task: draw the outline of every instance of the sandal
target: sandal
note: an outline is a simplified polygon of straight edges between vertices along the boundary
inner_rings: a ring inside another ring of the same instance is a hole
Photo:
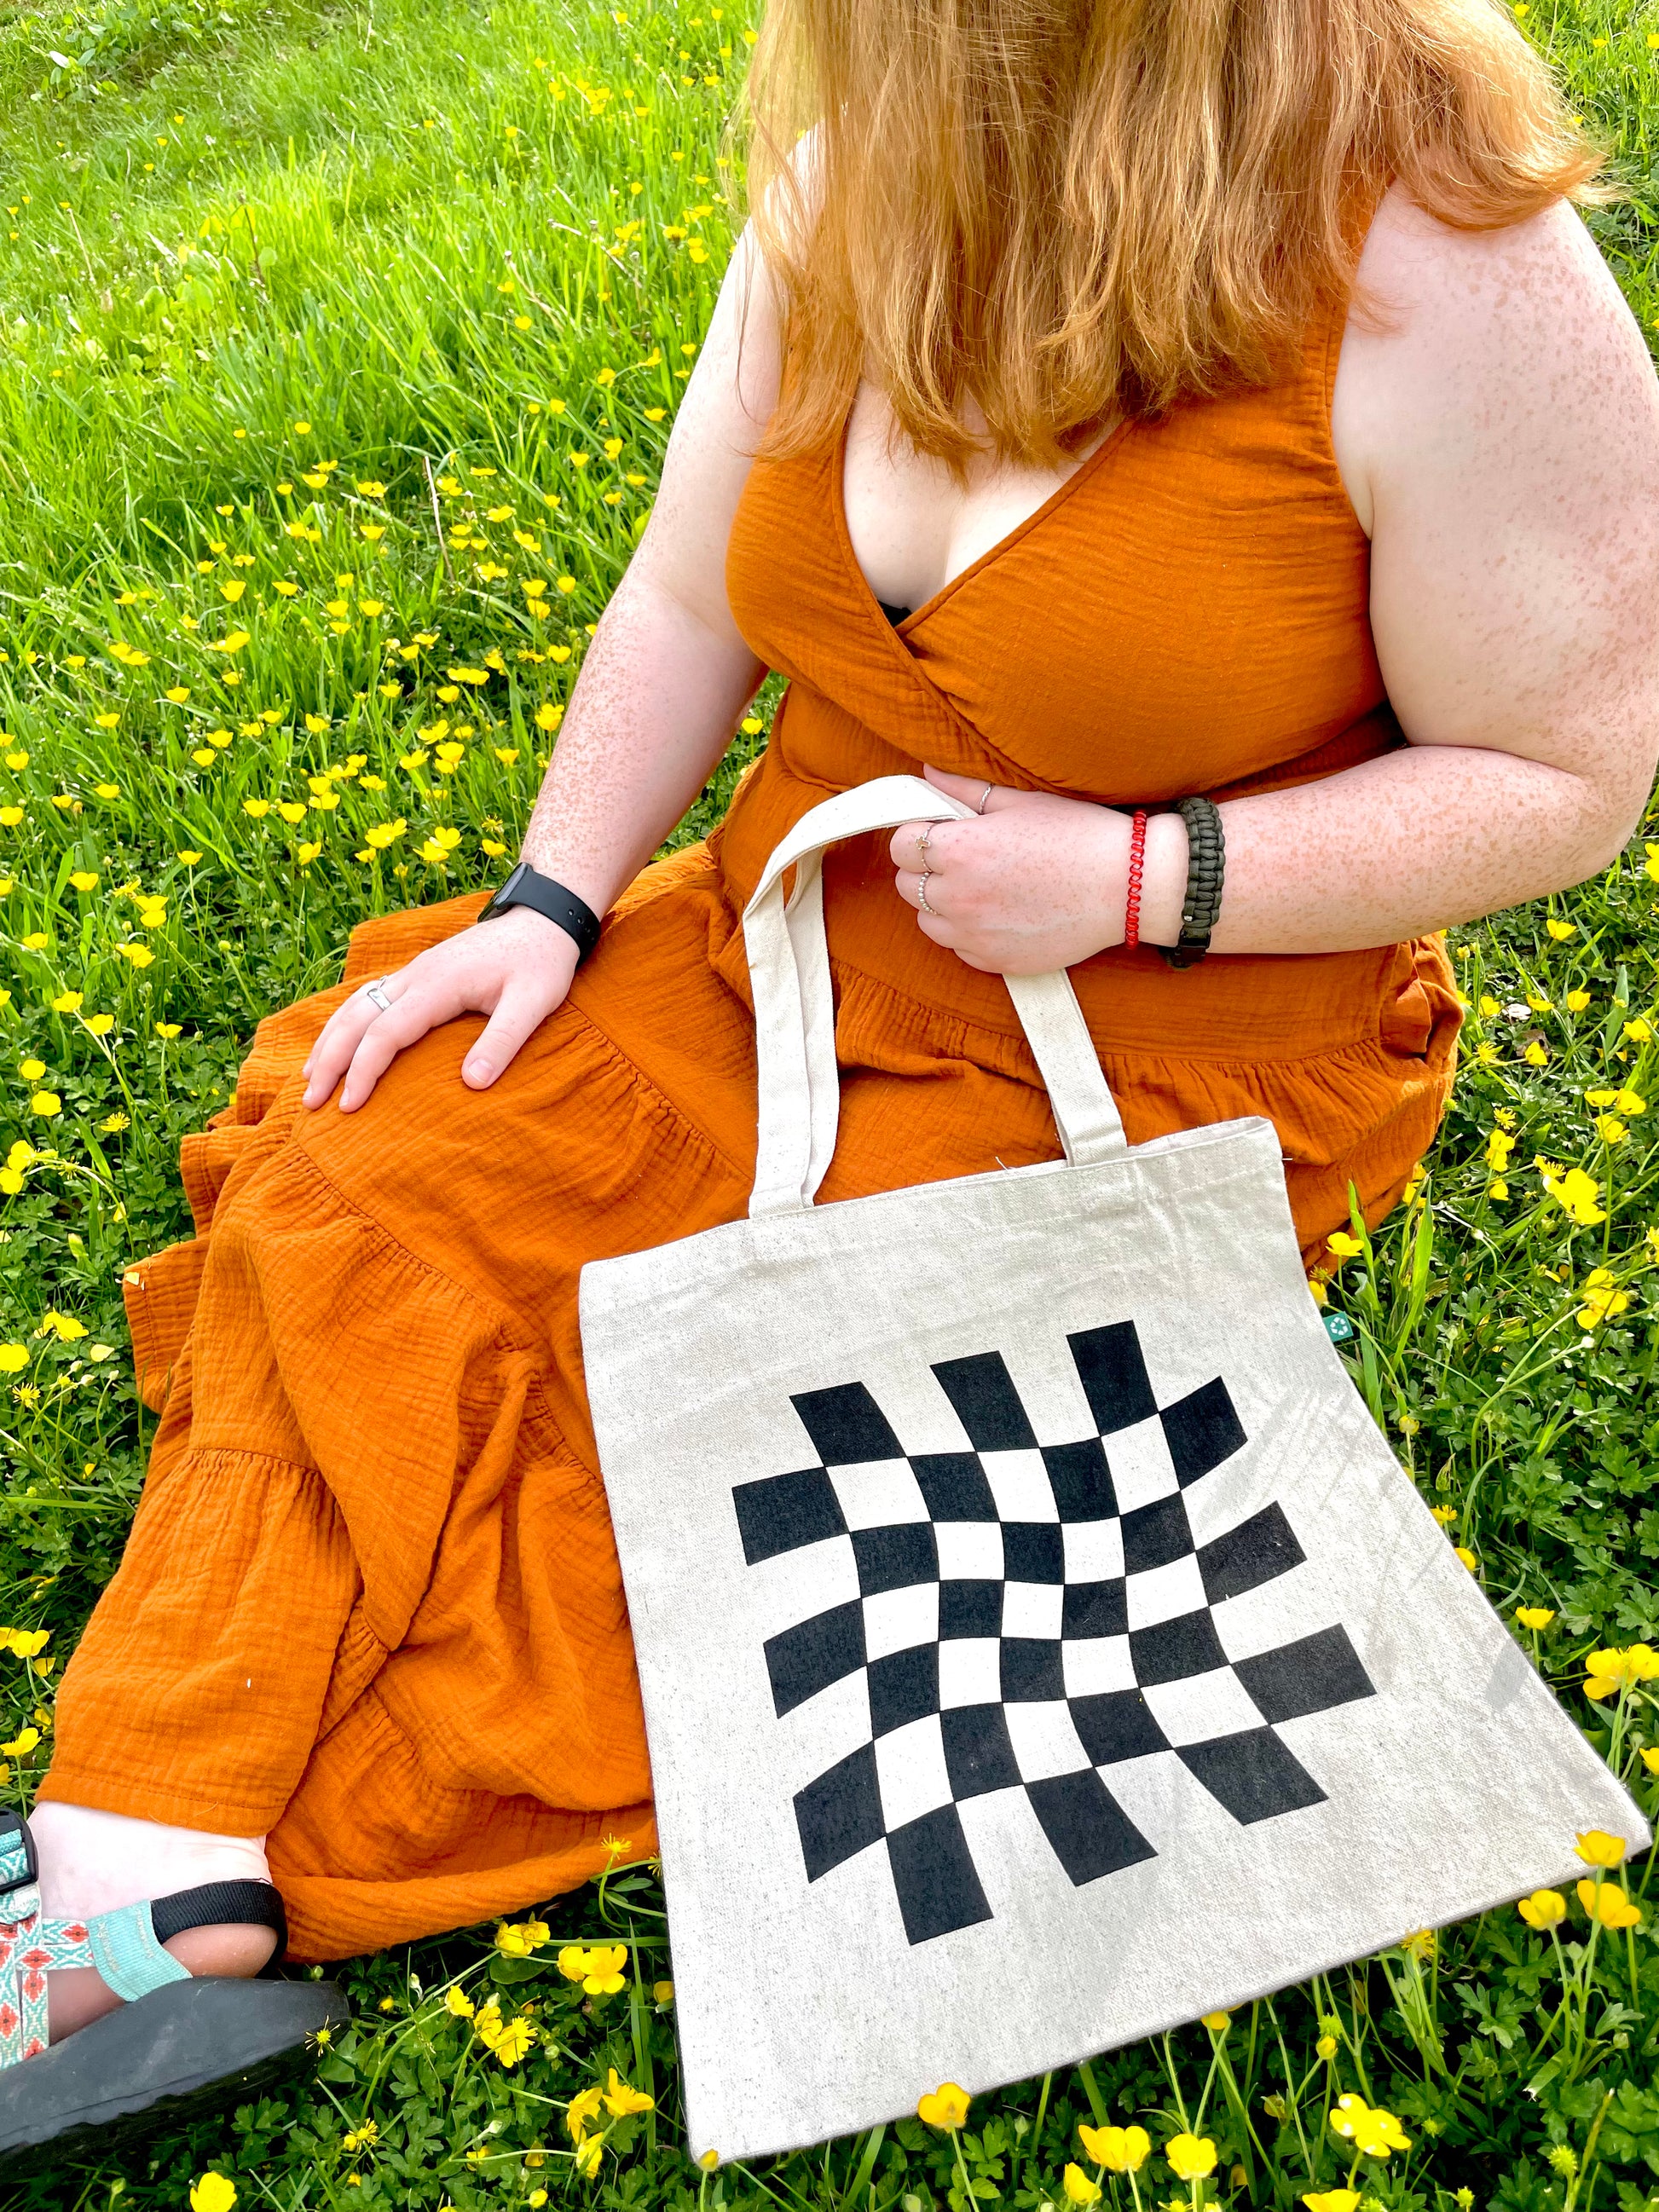
[[[288,1934],[280,1894],[270,1884],[246,1880],[216,1882],[73,1921],[42,1916],[34,1844],[26,1821],[12,1808],[0,1808],[0,2162],[76,2130],[94,2128],[210,2090],[239,2088],[300,2052],[319,2029],[343,2027],[349,2016],[337,1984],[274,1978]],[[228,1923],[265,1926],[278,1942],[260,1978],[194,1977],[161,1946],[185,1929]],[[93,1966],[125,2004],[49,2048],[46,1974],[53,1969]]]

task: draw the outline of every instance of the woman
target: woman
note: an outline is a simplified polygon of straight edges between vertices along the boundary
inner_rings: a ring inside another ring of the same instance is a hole
[[[527,905],[487,920],[469,900],[365,928],[346,984],[265,1024],[226,1126],[187,1149],[186,1172],[210,1237],[135,1271],[129,1286],[142,1370],[167,1382],[164,1421],[126,1555],[64,1681],[56,1754],[33,1822],[47,1916],[91,1916],[218,1881],[274,1881],[301,1960],[341,1955],[515,1909],[652,1846],[649,1780],[622,1595],[582,1389],[575,1293],[580,1266],[740,1215],[754,1163],[754,1069],[739,915],[769,850],[829,790],[922,766],[977,817],[837,850],[827,871],[843,1112],[824,1200],[1053,1155],[1054,1132],[999,975],[1069,966],[1133,1140],[1243,1113],[1272,1116],[1310,1260],[1358,1197],[1373,1222],[1392,1206],[1444,1109],[1459,1014],[1437,930],[1576,882],[1613,858],[1639,818],[1659,743],[1659,393],[1638,334],[1575,213],[1595,166],[1521,34],[1486,0],[777,0],[757,55],[757,204],[679,416],[651,527],[598,629],[523,850],[530,865],[608,923],[580,974],[572,928]],[[769,665],[792,679],[769,747],[708,845],[645,866],[704,782]],[[1207,961],[1173,967],[1194,850],[1177,800],[1218,804],[1226,862]],[[224,1903],[168,1948],[195,1974],[252,1975],[274,1932]],[[52,1975],[52,2033],[67,2034],[119,2001],[83,1960]],[[1145,828],[1136,917],[1130,848]]]

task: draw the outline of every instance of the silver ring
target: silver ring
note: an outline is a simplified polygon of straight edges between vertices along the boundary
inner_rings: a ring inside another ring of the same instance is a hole
[[[988,799],[995,787],[993,783],[988,782],[975,811],[980,815],[983,815]]]
[[[939,918],[937,912],[928,902],[926,891],[926,884],[933,872],[924,868],[920,878],[918,886],[918,911]]]
[[[377,1008],[380,1012],[388,1012],[391,1009],[392,1003],[386,995],[384,987],[386,978],[383,977],[368,982],[364,988],[364,994]]]

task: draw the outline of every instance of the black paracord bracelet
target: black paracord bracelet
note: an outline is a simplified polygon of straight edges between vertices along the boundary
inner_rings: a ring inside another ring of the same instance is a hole
[[[1188,865],[1180,935],[1175,946],[1158,948],[1167,963],[1178,970],[1191,967],[1206,956],[1220,912],[1224,872],[1224,837],[1218,808],[1206,798],[1194,795],[1179,801],[1178,807],[1188,835]]]

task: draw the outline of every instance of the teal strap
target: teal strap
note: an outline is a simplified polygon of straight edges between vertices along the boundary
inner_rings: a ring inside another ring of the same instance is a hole
[[[20,1828],[7,1832],[0,1841],[0,1882],[9,1887],[22,1881],[28,1872],[28,1853],[24,1836]]]
[[[125,2001],[132,2002],[172,1982],[190,1978],[189,1971],[160,1944],[155,1936],[149,1901],[142,1901],[91,1917],[85,1924],[97,1971],[112,1990]]]

